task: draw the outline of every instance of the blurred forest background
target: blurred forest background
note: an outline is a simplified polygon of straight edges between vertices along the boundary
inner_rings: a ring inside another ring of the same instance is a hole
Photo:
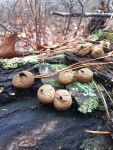
[[[37,45],[52,45],[56,43],[61,42],[65,39],[69,39],[73,38],[73,35],[75,35],[76,31],[79,36],[83,35],[85,28],[87,22],[89,22],[90,18],[82,18],[81,23],[80,21],[80,17],[62,17],[55,15],[51,13],[55,11],[62,12],[69,12],[70,14],[77,13],[85,13],[87,12],[92,13],[97,12],[99,0],[23,0],[0,0],[0,37],[2,38],[7,34],[15,32],[18,32],[18,36],[22,39],[19,45],[19,41],[17,47],[19,47],[19,50],[23,50],[27,49],[31,50],[36,48]],[[112,7],[112,0],[105,0],[106,6],[108,6],[108,4],[112,11],[111,5]],[[79,29],[78,31],[78,27],[79,25]]]

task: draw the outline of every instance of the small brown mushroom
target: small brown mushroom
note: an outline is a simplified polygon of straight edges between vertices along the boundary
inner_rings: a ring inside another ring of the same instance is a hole
[[[71,70],[66,70],[68,71],[63,71],[59,74],[58,78],[60,83],[66,85],[72,83],[74,79],[74,72]]]
[[[83,68],[79,70],[76,75],[77,80],[83,83],[85,83],[90,82],[93,78],[93,73],[90,69],[86,68]]]
[[[34,77],[32,73],[28,71],[22,71],[20,72],[13,77],[12,83],[14,87],[22,89],[31,87],[33,85],[34,81]]]
[[[56,91],[55,96],[53,103],[54,106],[57,110],[62,111],[68,110],[71,106],[72,104],[72,100],[71,95],[68,91],[63,89],[60,89]]]
[[[91,54],[93,58],[96,58],[101,57],[105,55],[103,48],[101,45],[95,45],[97,46],[93,46]]]
[[[83,43],[85,44],[81,44],[77,45],[73,52],[75,55],[83,57],[84,56],[85,56],[90,53],[92,44],[90,43]]]
[[[55,94],[55,89],[50,85],[45,84],[47,85],[42,85],[39,89],[37,93],[38,100],[42,103],[44,104],[48,104],[53,102]]]

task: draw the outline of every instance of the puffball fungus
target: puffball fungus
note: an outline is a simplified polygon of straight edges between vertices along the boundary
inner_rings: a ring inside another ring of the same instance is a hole
[[[44,104],[48,104],[53,102],[55,94],[55,89],[50,85],[49,85],[45,84],[47,85],[42,85],[39,89],[37,93],[37,96],[40,102],[42,102]]]
[[[100,45],[95,45],[97,46],[93,46],[93,48],[91,54],[93,58],[96,58],[101,57],[105,55],[105,53],[102,46]]]
[[[28,71],[22,71],[20,72],[13,77],[12,83],[14,87],[22,89],[31,87],[33,85],[34,81],[34,77],[32,73]]]
[[[72,83],[74,79],[74,73],[71,69],[70,71],[68,70],[66,71],[64,71],[60,73],[58,78],[60,83],[66,85]]]
[[[86,68],[83,68],[79,70],[76,75],[77,80],[83,83],[86,83],[92,80],[93,78],[93,73],[90,69]]]
[[[85,56],[90,53],[92,45],[91,43],[83,43],[85,44],[81,44],[77,45],[77,46],[73,52],[75,55],[83,57],[84,56]]]
[[[60,89],[56,91],[55,96],[53,103],[53,104],[56,109],[56,110],[63,111],[67,110],[71,107],[72,103],[72,100],[71,95],[68,91],[63,89]]]

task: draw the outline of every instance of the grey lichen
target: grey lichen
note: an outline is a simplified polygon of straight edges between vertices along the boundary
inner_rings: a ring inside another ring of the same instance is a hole
[[[75,82],[67,86],[67,88],[71,93],[74,97],[78,104],[78,110],[83,113],[86,114],[86,113],[90,113],[95,109],[99,107],[99,102],[98,97],[96,93],[95,87],[93,83],[93,82],[82,84],[84,83],[77,82]]]
[[[17,58],[17,57],[9,59],[0,59],[0,63],[3,69],[8,69],[6,70],[10,69],[14,69],[21,66],[28,64],[37,64],[38,62],[36,58],[37,57],[29,56],[30,57],[26,56],[28,57],[23,57]]]

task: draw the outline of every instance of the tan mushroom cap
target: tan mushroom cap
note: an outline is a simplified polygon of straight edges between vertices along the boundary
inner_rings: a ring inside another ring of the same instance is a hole
[[[45,84],[47,85],[42,85],[39,89],[37,93],[38,100],[43,103],[46,104],[52,103],[54,99],[55,93],[55,89],[50,85]]]
[[[62,111],[68,110],[71,106],[72,104],[72,100],[71,95],[68,91],[63,89],[60,89],[56,91],[55,96],[53,103],[54,106],[57,110]]]
[[[74,72],[71,70],[67,71],[64,71],[59,74],[58,78],[60,83],[65,85],[68,84],[72,83],[74,79]]]
[[[85,56],[91,52],[91,50],[92,44],[90,43],[83,43],[85,44],[81,44],[77,45],[73,52],[75,55],[83,57],[84,56]]]
[[[28,71],[22,71],[20,72],[13,77],[12,83],[14,87],[22,89],[31,87],[33,85],[34,81],[34,77],[32,73]]]
[[[76,75],[77,80],[83,83],[85,83],[90,82],[93,78],[93,73],[90,69],[86,68],[83,68],[79,70]]]
[[[105,53],[102,46],[100,45],[95,45],[97,46],[93,46],[91,54],[93,58],[96,58],[101,57],[105,55]]]

